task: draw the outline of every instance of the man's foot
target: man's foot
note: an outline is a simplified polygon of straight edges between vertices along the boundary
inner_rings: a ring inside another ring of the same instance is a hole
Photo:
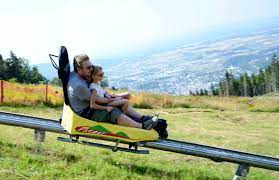
[[[156,127],[153,128],[158,132],[158,133],[160,137],[160,139],[166,139],[168,136],[168,131],[166,130],[167,128],[167,124],[166,120],[162,119],[158,119],[158,121]]]
[[[166,130],[164,130],[159,133],[160,139],[167,139],[168,135],[168,131]]]
[[[142,123],[142,128],[148,130],[152,129],[153,128],[157,125],[158,121],[158,117],[156,116],[153,117],[153,118],[146,121]]]

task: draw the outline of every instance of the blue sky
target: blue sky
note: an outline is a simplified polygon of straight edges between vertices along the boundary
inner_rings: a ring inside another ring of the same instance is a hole
[[[279,0],[44,0],[0,0],[0,52],[6,59],[11,49],[19,56],[27,58],[33,63],[37,63],[48,62],[48,53],[57,53],[60,45],[66,45],[71,56],[78,53],[87,53],[93,58],[106,57],[110,57],[134,51],[140,51],[149,45],[166,40],[178,38],[182,36],[187,37],[188,33],[196,31],[205,30],[209,27],[271,17],[279,17]]]

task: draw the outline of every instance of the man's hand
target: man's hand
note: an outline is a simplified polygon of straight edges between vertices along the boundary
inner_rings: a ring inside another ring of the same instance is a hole
[[[115,107],[107,106],[106,109],[108,112],[111,112],[114,108]]]
[[[112,98],[110,94],[106,93],[105,92],[105,97],[109,99],[111,99]]]
[[[118,97],[114,94],[111,94],[112,99],[113,98],[114,98]]]

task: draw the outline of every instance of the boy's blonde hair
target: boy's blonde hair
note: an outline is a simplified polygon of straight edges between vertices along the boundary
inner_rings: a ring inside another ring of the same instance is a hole
[[[74,67],[74,71],[77,72],[77,69],[78,67],[81,68],[83,63],[84,62],[89,60],[89,56],[86,54],[78,54],[80,55],[76,55],[74,58],[73,63]]]
[[[98,72],[102,70],[102,67],[97,65],[93,65],[92,75],[96,75]]]

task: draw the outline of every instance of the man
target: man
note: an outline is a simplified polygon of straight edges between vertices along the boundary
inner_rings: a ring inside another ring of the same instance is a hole
[[[74,71],[70,75],[68,85],[68,94],[69,102],[73,110],[79,115],[88,119],[92,119],[98,121],[107,122],[131,127],[147,129],[151,129],[157,125],[157,120],[153,118],[141,123],[133,120],[128,116],[122,113],[119,109],[110,107],[108,105],[106,109],[89,109],[89,105],[91,94],[91,92],[86,81],[91,75],[92,68],[92,64],[89,58],[86,54],[81,54],[74,57],[73,66],[74,64]],[[106,104],[111,102],[111,99],[106,98],[98,97],[97,102],[101,104]],[[133,113],[132,109],[129,113]],[[137,116],[142,116],[137,114],[136,114]],[[139,117],[137,118],[143,118]]]

